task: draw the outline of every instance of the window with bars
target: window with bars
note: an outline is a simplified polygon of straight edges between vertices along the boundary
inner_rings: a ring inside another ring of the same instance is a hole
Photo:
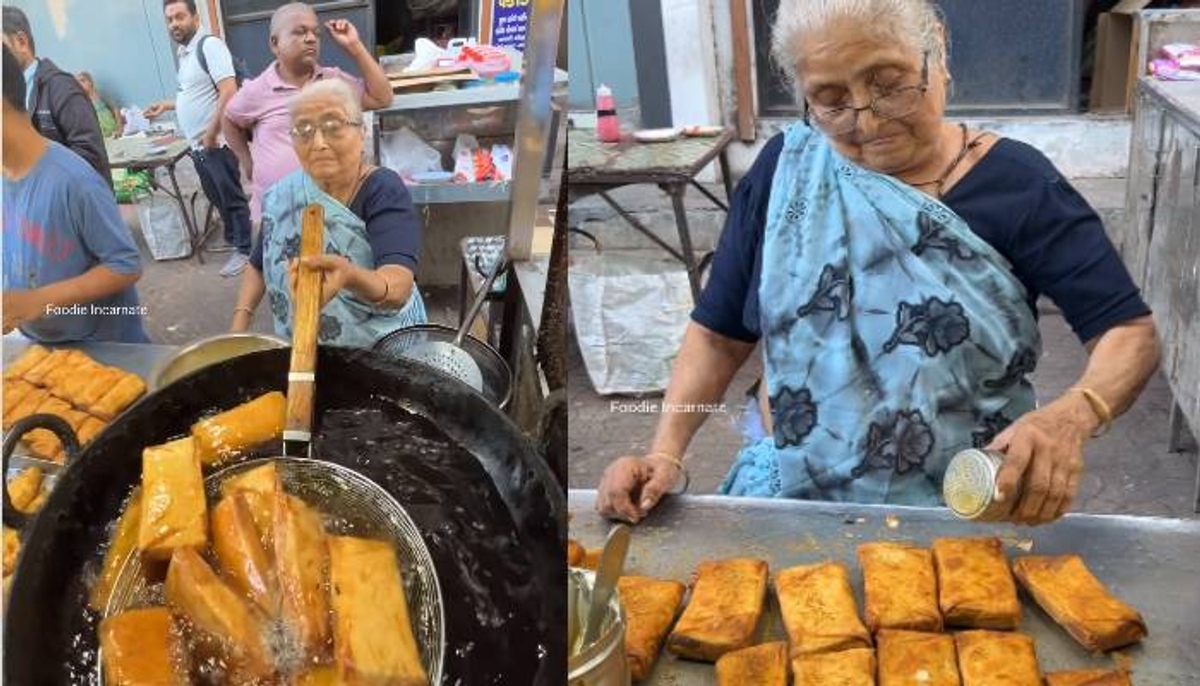
[[[949,111],[956,115],[1041,114],[1070,112],[1078,109],[1082,38],[1085,0],[938,0],[951,35],[950,68],[954,81]],[[801,112],[790,88],[770,58],[770,28],[781,0],[747,0],[752,3],[758,94],[757,111],[759,116],[796,116]]]

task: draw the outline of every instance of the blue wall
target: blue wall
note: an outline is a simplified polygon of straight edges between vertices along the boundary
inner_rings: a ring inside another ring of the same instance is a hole
[[[174,45],[166,31],[162,0],[5,0],[3,4],[21,8],[29,18],[39,56],[49,57],[61,68],[69,72],[90,71],[102,95],[121,107],[134,104],[144,107],[154,101],[174,97],[177,89],[174,61]],[[58,28],[52,19],[52,11],[60,11],[65,20]],[[197,2],[203,14],[206,2]]]

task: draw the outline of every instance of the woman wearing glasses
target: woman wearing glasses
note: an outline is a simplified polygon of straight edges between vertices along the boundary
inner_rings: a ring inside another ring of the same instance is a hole
[[[949,82],[944,26],[928,0],[782,0],[773,29],[772,56],[792,81],[809,115],[770,141],[738,188],[707,284],[685,336],[650,453],[615,460],[601,480],[598,507],[606,515],[638,522],[668,492],[686,483],[684,452],[706,415],[669,409],[720,402],[734,374],[760,343],[765,378],[743,424],[748,436],[720,490],[735,495],[926,505],[941,504],[941,480],[949,458],[966,447],[986,447],[1007,453],[998,491],[1013,504],[1012,520],[1028,523],[1052,522],[1068,510],[1079,486],[1085,441],[1131,404],[1158,363],[1158,352],[1149,312],[1093,211],[1043,155],[1025,144],[944,120]],[[1041,355],[1035,301],[1042,294],[1054,300],[1091,354],[1086,370],[1071,391],[1038,407],[1028,378]]]
[[[292,331],[292,292],[299,251],[302,210],[312,202],[324,206],[326,254],[304,263],[323,272],[323,307],[320,319],[319,341],[323,344],[368,348],[386,332],[426,322],[424,304],[413,280],[420,254],[421,230],[410,197],[399,176],[389,169],[373,167],[364,160],[364,135],[360,106],[351,88],[339,79],[324,79],[305,86],[290,103],[292,122],[291,134],[302,168],[278,181],[264,194],[262,227],[242,281],[232,325],[234,331],[246,330],[262,297],[267,295],[276,333],[289,339]]]

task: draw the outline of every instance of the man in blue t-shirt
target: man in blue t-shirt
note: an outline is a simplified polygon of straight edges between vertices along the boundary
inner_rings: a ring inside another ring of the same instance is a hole
[[[66,148],[41,136],[29,119],[24,106],[25,84],[21,69],[7,45],[3,50],[3,146],[2,153],[4,212],[3,225],[3,334],[18,328],[25,336],[41,342],[95,341],[148,342],[135,286],[141,271],[139,252],[105,182],[87,162]]]

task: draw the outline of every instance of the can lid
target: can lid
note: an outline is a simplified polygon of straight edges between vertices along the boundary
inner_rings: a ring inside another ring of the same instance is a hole
[[[965,450],[955,455],[948,465],[943,478],[943,497],[948,507],[958,516],[969,519],[976,518],[985,511],[992,502],[994,496],[996,468],[994,464],[987,454],[977,450]]]

